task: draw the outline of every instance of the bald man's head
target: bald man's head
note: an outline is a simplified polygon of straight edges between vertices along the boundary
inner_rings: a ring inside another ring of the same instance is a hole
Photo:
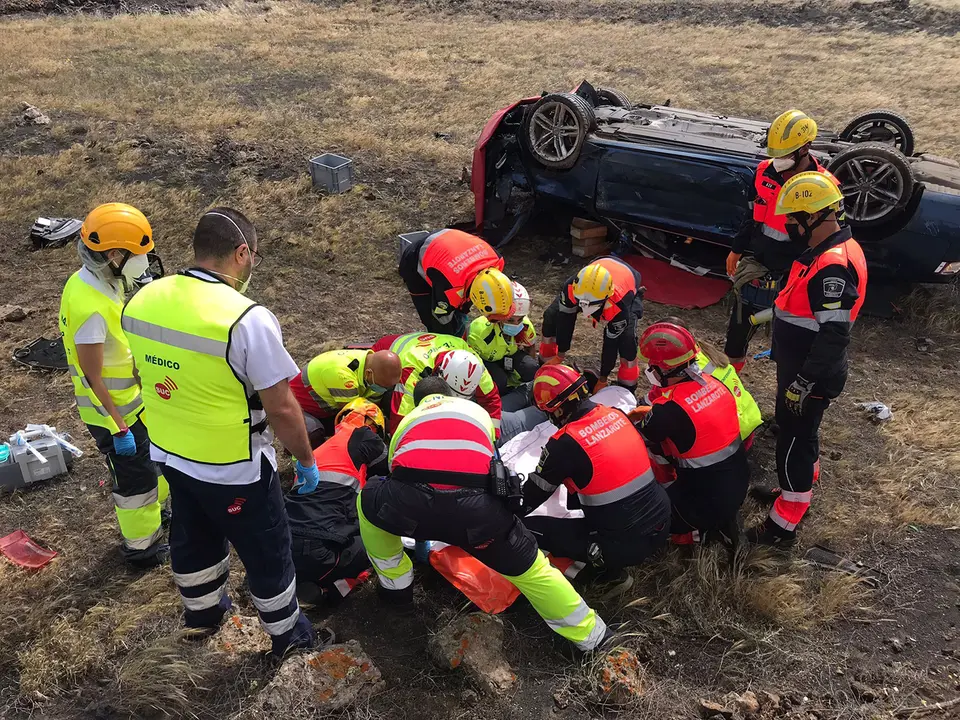
[[[401,363],[397,354],[388,350],[381,350],[368,355],[364,370],[364,379],[367,386],[376,385],[386,389],[391,389],[401,381]]]

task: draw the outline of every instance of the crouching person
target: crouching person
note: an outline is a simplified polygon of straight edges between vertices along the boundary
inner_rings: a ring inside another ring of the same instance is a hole
[[[656,482],[644,441],[626,415],[618,409],[597,404],[588,397],[587,380],[579,372],[565,365],[553,365],[540,368],[534,381],[533,392],[535,401],[559,429],[545,445],[536,473],[530,475],[524,488],[524,513],[532,512],[564,484],[571,495],[577,495],[583,512],[581,518],[526,517],[524,523],[534,534],[542,548],[557,555],[588,563],[587,582],[591,579],[600,585],[602,600],[630,589],[633,581],[625,568],[638,565],[666,545],[670,524],[670,504],[665,490]]]
[[[671,533],[676,544],[691,544],[703,540],[706,533],[716,530],[727,544],[734,548],[740,536],[739,511],[748,489],[749,473],[734,396],[723,384],[712,376],[701,372],[696,360],[701,348],[687,329],[668,322],[658,322],[648,327],[641,337],[639,347],[640,356],[648,365],[645,372],[653,387],[650,393],[651,410],[643,416],[639,430],[653,449],[654,461],[660,463],[672,508]]]
[[[328,605],[337,605],[365,576],[370,565],[361,540],[355,498],[366,482],[368,475],[385,475],[387,471],[387,449],[383,439],[385,424],[381,410],[371,401],[356,399],[346,405],[338,416],[334,435],[313,452],[319,473],[319,483],[297,483],[284,500],[291,527],[293,560],[297,579],[297,595],[302,605],[315,605],[323,601]]]
[[[379,577],[382,596],[388,602],[408,605],[413,602],[413,565],[402,546],[401,535],[421,540],[439,540],[458,546],[514,584],[552,629],[584,651],[594,651],[604,640],[608,632],[603,620],[589,607],[559,571],[552,567],[538,548],[535,539],[500,498],[491,493],[491,465],[494,454],[494,425],[486,411],[468,400],[456,397],[442,378],[433,375],[418,382],[414,391],[415,407],[400,424],[391,441],[389,456],[391,477],[371,479],[363,489],[358,502],[361,532],[366,550]]]

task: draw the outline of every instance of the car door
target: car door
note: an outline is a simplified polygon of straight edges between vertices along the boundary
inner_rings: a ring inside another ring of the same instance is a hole
[[[599,214],[683,235],[728,245],[735,236],[748,231],[752,216],[749,203],[753,200],[752,176],[749,170],[734,163],[724,167],[715,157],[698,157],[693,153],[617,142],[608,147],[601,160],[597,180],[596,209]]]

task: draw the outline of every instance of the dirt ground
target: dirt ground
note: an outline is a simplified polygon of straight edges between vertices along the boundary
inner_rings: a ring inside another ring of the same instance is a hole
[[[0,324],[0,357],[41,334],[54,336],[61,287],[78,262],[72,249],[29,252],[28,229],[38,215],[82,217],[96,203],[122,199],[148,215],[168,272],[189,264],[189,238],[199,213],[215,203],[237,206],[257,224],[264,263],[255,275],[250,295],[277,313],[293,358],[303,362],[328,341],[361,341],[416,328],[415,316],[394,271],[396,233],[469,220],[473,199],[460,177],[478,132],[491,113],[513,99],[590,80],[639,98],[764,118],[796,105],[836,128],[857,111],[891,105],[910,117],[922,149],[957,157],[956,90],[960,85],[960,2],[740,2],[405,0],[394,2],[262,2],[198,3],[0,1],[0,212],[0,303],[24,306],[27,320]],[[956,418],[960,329],[957,287],[940,287],[900,298],[894,319],[863,318],[855,327],[848,392],[830,409],[822,433],[823,476],[802,533],[805,548],[820,542],[884,573],[879,589],[801,563],[753,553],[728,572],[711,551],[689,561],[676,552],[640,570],[631,596],[599,608],[607,619],[629,622],[624,639],[644,660],[645,693],[623,716],[686,720],[697,716],[697,700],[750,689],[781,695],[780,716],[801,719],[950,717],[930,705],[960,696],[960,421]],[[120,564],[107,472],[77,417],[67,376],[31,373],[0,359],[0,412],[8,432],[39,421],[70,431],[86,452],[68,477],[0,497],[0,536],[20,528],[60,555],[36,574],[0,563],[0,718],[229,717],[249,703],[272,669],[253,656],[232,664],[207,649],[178,642],[179,602],[168,568],[134,576]],[[325,618],[341,637],[358,639],[383,672],[388,689],[348,717],[427,718],[571,718],[610,715],[577,692],[590,670],[560,654],[547,629],[522,601],[505,615],[507,657],[521,679],[515,696],[478,702],[462,678],[433,669],[425,645],[443,610],[463,608],[463,598],[430,571],[419,571],[415,617],[386,616],[369,584]],[[506,248],[507,270],[532,291],[536,318],[572,267],[546,266],[536,258],[563,239],[527,235]],[[310,188],[307,158],[333,151],[354,159],[358,185],[344,196],[321,196]],[[755,361],[743,375],[766,415],[772,413],[773,368]],[[704,338],[722,338],[727,309],[724,305],[681,314]],[[772,434],[758,441],[754,480],[774,484]],[[894,421],[874,426],[853,404],[875,398],[893,407]],[[20,102],[35,104],[51,118],[49,126],[20,126]],[[238,562],[231,581],[237,606],[252,615]],[[581,327],[574,346],[584,361],[600,338]],[[649,303],[646,320],[676,311]],[[918,351],[916,337],[932,339],[930,351]],[[750,503],[751,521],[763,511]]]

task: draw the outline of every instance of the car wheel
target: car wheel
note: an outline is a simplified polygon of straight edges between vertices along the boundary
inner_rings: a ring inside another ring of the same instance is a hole
[[[856,143],[871,142],[882,143],[895,146],[903,155],[910,156],[914,151],[914,138],[912,130],[907,120],[902,116],[894,112],[883,109],[869,111],[861,114],[852,119],[839,135],[841,140]]]
[[[595,128],[596,118],[592,107],[580,96],[568,93],[547,94],[534,104],[525,119],[524,136],[528,148],[536,160],[545,167],[559,170],[568,169],[576,163],[587,134]]]
[[[627,96],[621,92],[617,90],[609,88],[598,88],[596,92],[600,106],[610,106],[628,109],[633,109],[633,104]]]
[[[843,196],[846,215],[851,224],[866,227],[880,225],[894,218],[910,202],[916,182],[908,159],[891,145],[881,143],[861,143],[845,149],[832,158],[827,168],[838,178]]]

